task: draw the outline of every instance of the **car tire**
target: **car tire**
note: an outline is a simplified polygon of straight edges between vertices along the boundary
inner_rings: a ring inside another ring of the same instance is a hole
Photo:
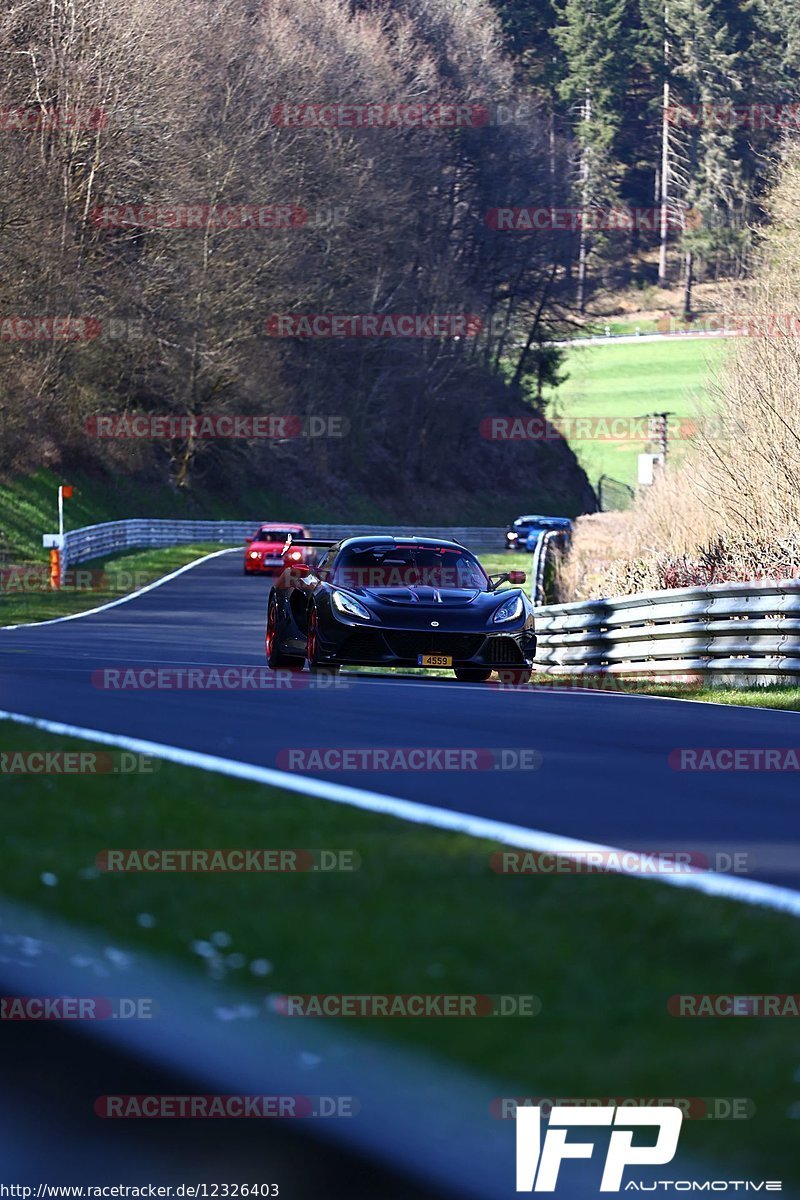
[[[302,670],[304,660],[300,657],[286,654],[278,648],[277,639],[277,603],[271,596],[268,608],[265,649],[268,667],[273,670],[283,669]]]
[[[532,670],[528,668],[524,669],[502,669],[497,672],[499,683],[512,686],[521,686],[526,685],[530,682],[532,674]]]
[[[454,669],[455,676],[458,681],[467,682],[486,682],[490,677],[492,673],[492,668],[474,667],[460,667]]]
[[[340,669],[340,664],[320,662],[318,658],[317,627],[317,617],[316,608],[312,605],[309,612],[307,638],[307,651],[306,655],[310,672],[318,674],[336,675]]]

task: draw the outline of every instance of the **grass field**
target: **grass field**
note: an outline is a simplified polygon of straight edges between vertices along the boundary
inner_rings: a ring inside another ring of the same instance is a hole
[[[670,423],[696,418],[698,404],[702,404],[709,375],[724,356],[727,346],[722,340],[676,339],[666,341],[618,345],[595,345],[569,350],[564,366],[570,377],[560,387],[546,392],[549,416],[567,418],[635,418],[654,411],[669,411],[675,413]],[[633,486],[637,483],[637,455],[648,448],[645,440],[612,441],[581,438],[569,440],[594,486],[602,473]],[[675,439],[670,444],[671,451],[678,457],[687,444]]]
[[[487,1104],[499,1077],[515,1083],[515,1094],[562,1096],[747,1096],[757,1107],[744,1138],[737,1122],[689,1122],[681,1141],[687,1151],[724,1157],[726,1171],[751,1169],[772,1178],[799,1176],[786,1121],[798,1088],[792,1077],[797,1061],[796,1030],[790,1020],[678,1020],[667,1013],[667,998],[678,992],[787,992],[800,967],[798,923],[786,916],[649,882],[606,875],[501,875],[489,868],[494,845],[346,807],[165,763],[154,774],[4,777],[0,793],[5,844],[2,893],[107,935],[110,945],[162,955],[194,976],[200,989],[210,972],[249,992],[256,1013],[275,993],[507,993],[539,996],[543,1009],[536,1018],[354,1021],[364,1036],[411,1044],[441,1058],[454,1060],[485,1076]],[[354,873],[106,874],[94,868],[98,851],[111,848],[285,847],[355,849],[362,864]],[[6,722],[0,725],[0,754],[14,750],[92,748]],[[213,950],[215,930],[227,935],[228,946]],[[135,985],[135,969],[125,974],[126,988]]]
[[[658,321],[654,318],[632,319],[607,318],[597,317],[585,326],[577,336],[584,337],[631,335],[641,335],[659,332]]]

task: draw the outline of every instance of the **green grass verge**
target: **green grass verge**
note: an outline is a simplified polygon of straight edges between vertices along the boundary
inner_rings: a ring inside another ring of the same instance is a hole
[[[535,993],[544,1005],[536,1019],[350,1021],[368,1036],[409,1044],[485,1075],[487,1104],[500,1077],[514,1084],[515,1094],[584,1097],[613,1096],[750,1097],[758,1110],[749,1122],[688,1122],[681,1140],[686,1152],[719,1156],[729,1173],[745,1169],[769,1178],[800,1177],[788,1111],[798,1098],[796,1025],[777,1019],[681,1020],[667,1015],[667,998],[675,992],[791,992],[800,966],[800,924],[788,916],[642,881],[606,876],[503,876],[491,872],[487,843],[272,789],[165,764],[153,775],[66,777],[6,777],[0,790],[5,849],[2,892],[106,935],[112,944],[144,949],[180,965],[202,984],[209,968],[191,944],[223,930],[244,962],[225,977],[260,1003],[267,993]],[[98,851],[115,847],[244,847],[354,848],[363,864],[354,874],[107,875],[91,871]],[[0,750],[88,748],[5,722],[0,725]],[[259,958],[273,964],[268,978],[255,978],[248,965]],[[153,918],[152,928],[141,927],[140,914]]]
[[[668,686],[644,686],[636,691],[645,694],[733,705],[749,705],[773,710],[800,711],[800,687],[777,685],[749,688],[707,687],[688,690]]]
[[[726,347],[722,340],[674,340],[637,344],[587,346],[569,350],[564,366],[570,377],[558,388],[545,390],[549,416],[574,419],[579,417],[634,418],[653,411],[670,411],[676,413],[671,422],[696,419],[698,405],[705,399],[707,382],[714,367],[722,362]],[[573,439],[570,444],[594,485],[601,474],[607,474],[632,486],[637,483],[637,456],[646,449],[646,442]],[[678,458],[687,444],[673,438],[670,449]]]
[[[656,319],[627,320],[595,318],[584,327],[578,335],[578,339],[589,337],[616,336],[631,336],[642,335],[660,332]]]
[[[50,591],[46,567],[40,563],[41,571],[26,571],[24,564],[17,570],[7,567],[0,574],[0,626],[47,620],[89,610],[135,590],[204,555],[224,548],[217,544],[198,544],[137,551],[90,560],[77,566],[67,577],[67,585],[59,591]]]

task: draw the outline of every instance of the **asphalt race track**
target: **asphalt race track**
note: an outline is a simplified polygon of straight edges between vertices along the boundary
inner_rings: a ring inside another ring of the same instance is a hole
[[[283,690],[102,690],[93,681],[93,672],[106,667],[264,666],[264,623],[269,582],[242,576],[240,550],[205,562],[134,600],[81,619],[0,632],[0,709],[159,742],[268,767],[280,766],[279,751],[292,747],[379,747],[536,748],[543,758],[536,771],[332,771],[327,777],[336,782],[571,837],[644,850],[688,848],[748,851],[758,847],[749,876],[800,889],[800,856],[795,852],[800,836],[796,773],[781,771],[674,771],[667,759],[679,747],[800,747],[798,714],[670,701],[648,697],[531,687],[521,691],[433,678],[346,675],[337,686]],[[768,848],[782,844],[782,862]]]

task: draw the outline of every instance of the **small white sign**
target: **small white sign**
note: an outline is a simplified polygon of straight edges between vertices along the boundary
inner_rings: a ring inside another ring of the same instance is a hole
[[[664,457],[662,454],[644,453],[638,454],[638,483],[642,486],[650,486],[653,484],[657,467],[663,467],[664,463]]]

